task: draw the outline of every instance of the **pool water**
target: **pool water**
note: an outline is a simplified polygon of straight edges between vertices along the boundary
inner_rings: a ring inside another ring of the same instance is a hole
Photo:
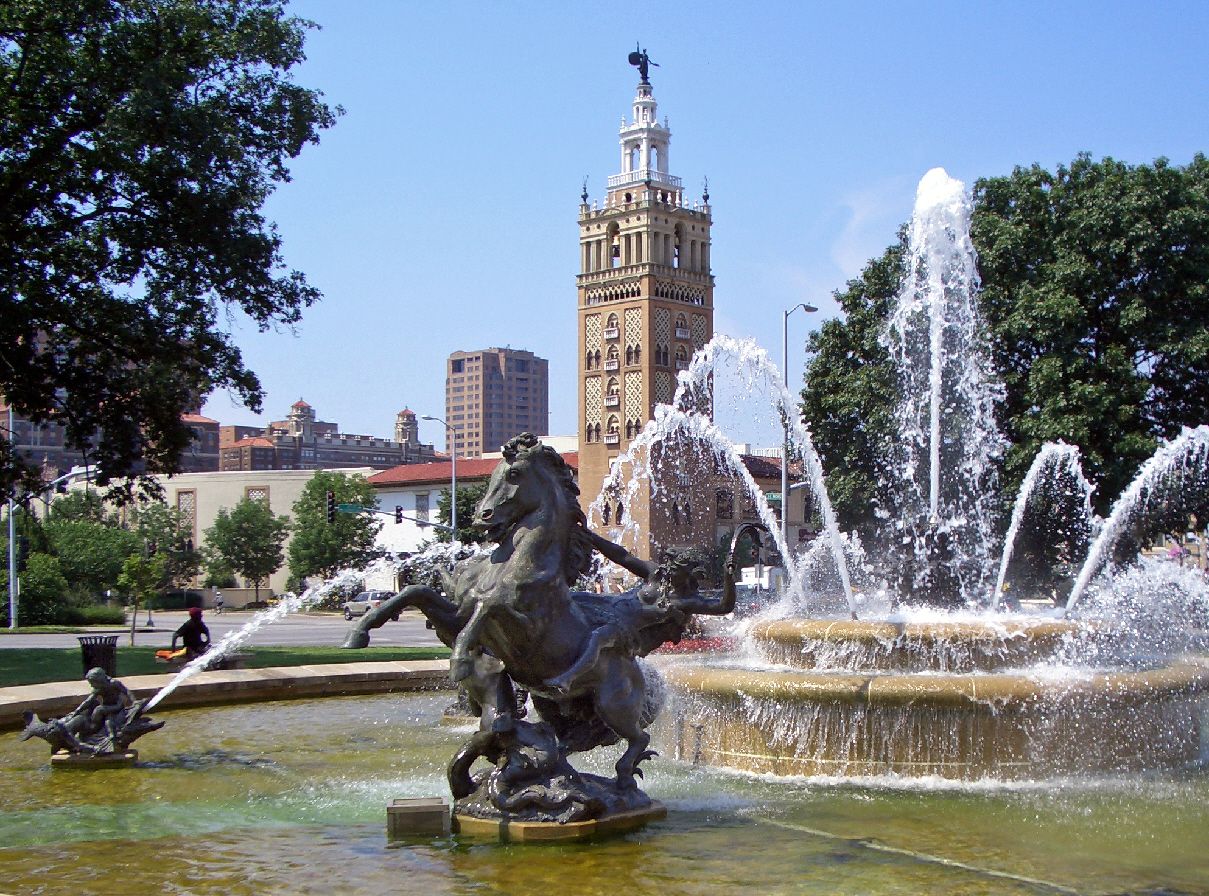
[[[384,806],[393,798],[447,794],[443,767],[469,730],[440,724],[449,696],[394,695],[261,704],[163,713],[167,726],[139,741],[140,765],[131,769],[51,772],[46,744],[0,735],[0,894],[232,894],[523,894],[549,892],[584,894],[887,894],[1209,894],[1209,773],[1203,765],[1173,773],[1081,780],[964,785],[941,781],[773,779],[701,768],[661,758],[646,763],[648,792],[668,806],[668,818],[627,836],[587,844],[511,846],[449,837],[387,842]],[[587,770],[607,772],[617,754],[603,752],[578,763]]]

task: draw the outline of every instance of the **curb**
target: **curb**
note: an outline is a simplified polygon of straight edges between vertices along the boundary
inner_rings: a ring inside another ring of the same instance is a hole
[[[453,685],[448,678],[448,659],[351,663],[200,672],[184,682],[152,712],[156,714],[193,706],[366,694],[453,689]],[[30,710],[42,717],[63,715],[75,709],[91,692],[89,685],[82,680],[13,687],[0,689],[0,731],[21,729],[24,725],[23,713]],[[176,675],[143,675],[120,678],[136,699],[150,698],[172,680]]]

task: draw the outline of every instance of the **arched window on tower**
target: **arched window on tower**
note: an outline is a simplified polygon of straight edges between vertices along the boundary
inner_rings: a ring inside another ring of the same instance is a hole
[[[676,369],[687,369],[689,365],[687,353],[683,346],[678,346],[676,353]]]
[[[633,346],[627,345],[625,353],[625,362],[627,366],[633,365],[635,363],[634,358]]]
[[[610,504],[606,501],[603,505],[601,511],[602,524],[606,526],[611,523],[611,511]]]
[[[593,369],[593,360],[594,356],[592,350],[587,350],[585,357],[585,369],[589,370]]]
[[[616,521],[618,525],[622,524],[624,520],[624,505],[619,501],[617,506],[616,517]]]
[[[639,343],[634,346],[634,359],[633,363],[637,365],[641,362],[641,347]]]
[[[619,326],[618,316],[614,313],[610,313],[607,318],[605,325],[606,329],[611,329],[616,330]]]
[[[599,368],[601,363],[601,354],[598,348],[593,353],[593,365],[595,368]]]
[[[594,434],[593,441],[599,442],[601,439],[601,426],[598,422],[594,426]]]
[[[611,363],[605,365],[607,367],[620,365],[620,356],[618,348],[616,344],[613,344],[608,347],[606,361]]]
[[[659,165],[660,154],[660,150],[658,146],[652,146],[650,150],[650,160],[649,167],[657,171],[662,170]]]
[[[637,146],[633,146],[629,149],[627,163],[627,171],[631,172],[638,170],[639,164],[639,149]]]

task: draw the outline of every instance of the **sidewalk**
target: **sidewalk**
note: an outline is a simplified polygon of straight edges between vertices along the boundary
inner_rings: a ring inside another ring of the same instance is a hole
[[[200,672],[183,683],[153,711],[154,715],[180,708],[204,705],[425,690],[444,690],[454,687],[448,678],[448,659],[357,663]],[[31,710],[43,718],[63,715],[74,709],[91,691],[86,681],[79,680],[0,688],[0,730],[18,730],[24,726],[23,713]],[[122,681],[137,700],[153,696],[174,678],[173,674],[122,677]]]

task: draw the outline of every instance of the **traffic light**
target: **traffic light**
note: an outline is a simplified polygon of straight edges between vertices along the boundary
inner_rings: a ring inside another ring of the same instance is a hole
[[[334,491],[326,491],[326,519],[329,524],[334,523],[336,516],[336,499]]]
[[[17,541],[17,550],[16,555],[17,571],[22,572],[26,571],[30,550],[30,539],[25,536],[18,536]]]
[[[400,505],[396,505],[395,510],[395,520],[396,524],[401,524],[403,521],[403,507]]]

